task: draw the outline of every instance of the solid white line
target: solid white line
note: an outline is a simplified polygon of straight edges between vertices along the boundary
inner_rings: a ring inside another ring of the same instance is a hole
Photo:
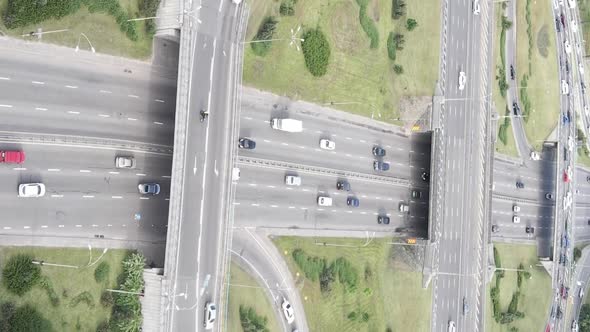
[[[71,89],[76,89],[79,87],[75,86],[67,85],[64,87]]]
[[[20,171],[28,170],[26,168],[18,167],[17,168],[13,168],[13,170]]]
[[[127,120],[132,121],[137,121],[137,119],[136,118],[132,118],[128,117]]]
[[[79,170],[80,173],[89,173],[92,171],[88,170]]]
[[[32,81],[32,84],[44,85],[46,83],[39,81]]]
[[[35,110],[43,111],[47,111],[48,109],[47,108],[37,107],[36,106]]]
[[[7,108],[12,108],[13,106],[14,105],[0,104],[0,107]]]
[[[66,113],[73,114],[80,114],[80,112],[76,111],[69,111]]]
[[[155,99],[155,101],[160,103],[164,103],[166,101],[159,99]]]
[[[113,199],[121,199],[124,197],[120,196],[112,196]]]
[[[128,97],[133,98],[139,98],[139,96],[130,94],[129,93]]]
[[[103,93],[111,94],[113,92],[106,90],[101,90],[98,92]]]
[[[59,169],[47,169],[47,171],[52,172],[58,172],[61,170]]]
[[[163,125],[163,123],[161,122],[154,121],[153,123],[157,125]]]
[[[100,117],[105,117],[106,118],[110,117],[110,115],[104,114],[99,114]]]
[[[86,198],[93,198],[96,196],[90,195],[84,195],[81,197]]]
[[[10,80],[10,78],[8,77],[0,77],[0,80]]]
[[[4,230],[9,230],[12,228],[10,227],[3,227]]]

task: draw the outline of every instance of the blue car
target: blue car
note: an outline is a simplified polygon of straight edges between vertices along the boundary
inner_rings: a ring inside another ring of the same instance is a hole
[[[160,192],[160,185],[156,183],[146,183],[144,184],[139,184],[138,187],[139,193],[141,194],[158,195]]]
[[[347,198],[347,204],[348,206],[357,207],[359,206],[360,202],[358,198],[352,196]]]

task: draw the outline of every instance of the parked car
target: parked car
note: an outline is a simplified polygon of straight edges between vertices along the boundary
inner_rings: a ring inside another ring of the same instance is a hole
[[[0,163],[8,163],[21,164],[24,162],[25,158],[25,153],[22,151],[0,151]]]
[[[382,157],[386,155],[386,150],[379,146],[374,146],[372,149],[372,154],[375,156]]]
[[[320,148],[326,150],[334,150],[335,148],[335,142],[327,139],[321,139],[319,143]]]
[[[474,0],[473,3],[473,14],[475,15],[479,15],[480,13],[480,5],[479,0]]]
[[[513,217],[513,223],[520,223],[520,217],[515,215]]]
[[[20,184],[18,188],[18,197],[32,198],[37,197],[42,197],[45,195],[46,191],[45,185],[42,183],[23,183],[25,184]]]
[[[239,145],[238,143],[239,148],[243,149],[247,149],[251,150],[255,149],[256,145],[256,142],[248,138],[240,138],[239,141]]]
[[[459,86],[459,90],[464,90],[466,83],[466,76],[465,72],[461,71],[459,73],[459,81],[458,79]]]
[[[373,164],[374,170],[379,171],[385,171],[389,170],[390,166],[390,164],[386,162],[379,161],[375,160]]]
[[[210,302],[207,302],[205,305],[204,322],[204,326],[205,330],[209,330],[213,328],[214,323],[216,319],[216,305]]]
[[[142,194],[158,195],[160,192],[160,185],[156,183],[145,183],[143,184],[139,184],[138,187],[139,193]]]
[[[387,225],[390,223],[390,217],[383,215],[381,215],[377,217],[377,220],[378,224],[382,224]]]
[[[300,177],[296,175],[286,175],[285,178],[285,184],[289,186],[300,186],[301,184],[301,177]]]
[[[351,190],[351,186],[349,182],[345,180],[338,180],[336,186],[338,190],[349,191]]]
[[[115,160],[115,164],[116,168],[133,169],[136,167],[136,162],[133,156],[117,156]]]
[[[463,314],[466,315],[469,311],[469,307],[466,297],[463,297]]]
[[[359,206],[360,202],[358,198],[352,196],[348,196],[350,197],[347,197],[347,204],[348,206],[357,207]]]
[[[554,195],[551,193],[547,193],[546,192],[545,197],[547,200],[552,200],[554,199]]]
[[[514,204],[513,207],[513,212],[517,213],[520,212],[520,207],[516,204]]]
[[[286,319],[288,324],[290,324],[294,322],[294,310],[293,308],[288,301],[284,298],[281,306],[283,311],[283,313]]]

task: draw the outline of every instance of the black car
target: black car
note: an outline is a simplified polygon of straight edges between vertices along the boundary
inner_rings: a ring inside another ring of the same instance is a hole
[[[545,196],[546,199],[549,200],[553,200],[553,198],[554,198],[552,193],[546,193]]]
[[[349,196],[347,199],[347,205],[350,206],[354,207],[358,207],[360,203],[359,199],[355,197]]]
[[[374,161],[373,168],[374,166],[374,170],[382,171],[386,171],[389,170],[390,166],[389,163],[380,161]]]
[[[513,81],[515,78],[515,71],[513,65],[510,65],[510,76]]]
[[[513,109],[514,115],[518,115],[519,109],[519,107],[516,101],[514,101],[513,104]]]
[[[372,150],[373,155],[375,156],[382,157],[386,155],[386,150],[379,146],[374,146]]]
[[[497,225],[492,225],[491,231],[493,232],[491,233],[495,233],[499,232],[499,226]]]
[[[525,230],[527,234],[534,234],[534,227],[530,226],[526,226],[526,229]]]
[[[255,149],[256,145],[256,142],[250,139],[246,138],[240,138],[239,141],[239,148],[246,149]]]
[[[390,218],[387,216],[378,216],[377,220],[378,224],[383,224],[388,225],[390,222]]]
[[[350,183],[348,181],[342,180],[338,180],[336,186],[338,190],[350,191],[351,189]]]
[[[428,172],[422,172],[421,177],[423,181],[428,182],[429,182],[429,178],[430,176]]]
[[[567,59],[565,62],[566,73],[569,73],[569,63]]]
[[[556,27],[557,32],[560,32],[560,27],[559,20],[557,19],[555,19]]]
[[[523,189],[524,187],[524,183],[522,181],[518,180],[516,182],[516,187],[520,189]]]
[[[563,14],[560,15],[561,22],[564,28],[565,28],[565,18]]]
[[[417,190],[412,190],[412,198],[419,199],[422,197],[422,192],[421,192]]]
[[[589,182],[590,182],[590,176],[587,176],[586,181]]]

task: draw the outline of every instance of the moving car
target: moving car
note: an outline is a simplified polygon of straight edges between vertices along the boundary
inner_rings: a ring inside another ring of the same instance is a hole
[[[584,68],[583,63],[580,62],[578,65],[578,68],[581,75],[585,74],[584,73]]]
[[[241,173],[239,168],[235,167],[234,167],[232,171],[232,181],[238,181],[240,178]]]
[[[466,297],[464,297],[463,300],[463,313],[464,315],[468,313],[469,311],[469,307]]]
[[[319,143],[320,148],[326,150],[334,150],[335,148],[335,142],[327,139],[321,139]]]
[[[317,201],[319,206],[332,206],[332,199],[331,197],[323,196],[318,196],[318,197]]]
[[[514,115],[518,115],[519,111],[520,110],[518,105],[516,101],[514,101],[512,107],[513,105],[513,111]]]
[[[274,118],[272,119],[271,120],[271,126],[273,129],[282,131],[295,133],[298,132],[303,132],[302,121],[294,119],[284,118],[282,119],[278,118]]]
[[[204,326],[205,330],[209,330],[213,328],[214,323],[216,319],[216,309],[215,304],[211,303],[212,302],[208,302],[205,304],[204,321]]]
[[[429,173],[427,172],[423,172],[421,175],[422,180],[426,182],[429,182]]]
[[[372,148],[372,152],[374,156],[382,157],[386,155],[386,150],[379,146],[375,146]]]
[[[491,227],[492,233],[496,233],[499,232],[499,225],[492,225],[492,229]]]
[[[293,175],[286,175],[285,178],[285,184],[289,186],[300,186],[301,184],[301,179],[299,176]]]
[[[156,183],[145,183],[143,184],[139,184],[138,187],[139,193],[142,194],[158,195],[160,192],[160,185]]]
[[[520,189],[523,189],[524,187],[524,183],[522,181],[518,180],[516,182],[516,187]]]
[[[571,45],[569,41],[569,40],[566,39],[564,43],[566,53],[569,54],[570,54],[572,50]]]
[[[455,322],[451,320],[450,322],[449,320],[448,327],[448,332],[454,332],[456,331],[456,327]]]
[[[578,28],[577,21],[576,23],[575,19],[571,21],[571,28],[572,32],[575,32],[573,33],[577,32]]]
[[[516,212],[520,212],[520,207],[516,204],[514,204],[513,207],[513,212],[518,213]]]
[[[284,298],[281,306],[283,311],[283,313],[286,319],[288,324],[290,324],[294,322],[294,310],[293,308],[288,301]]]
[[[479,15],[480,13],[480,5],[479,0],[474,0],[473,3],[473,14],[475,15]]]
[[[562,80],[561,83],[561,90],[563,95],[569,95],[569,84],[564,80]]]
[[[560,26],[559,21],[556,17],[555,21],[556,27],[557,32],[560,32]]]
[[[465,72],[461,71],[460,70],[459,77],[459,90],[464,90],[466,82],[466,76]]]
[[[18,197],[32,198],[35,197],[42,197],[45,195],[46,189],[44,184],[42,183],[23,183],[25,184],[20,184],[18,188]]]
[[[256,145],[256,142],[248,138],[240,138],[239,141],[239,145],[238,143],[239,148],[243,149],[247,149],[251,150],[255,149]]]
[[[400,202],[399,207],[399,211],[405,213],[409,212],[409,205],[403,202]]]
[[[513,223],[520,223],[520,217],[515,215],[513,217]]]
[[[551,193],[546,193],[545,196],[546,199],[549,200],[553,200],[554,198],[553,194]]]
[[[350,195],[347,199],[347,204],[348,206],[357,207],[359,206],[360,202],[358,198],[351,196]]]
[[[134,158],[135,157],[127,156],[117,156],[115,160],[115,164],[116,168],[133,169],[136,167],[136,162]]]
[[[513,65],[510,65],[510,74],[511,80],[514,80],[515,78],[515,70]]]
[[[389,170],[390,166],[389,163],[380,161],[374,161],[373,165],[374,169],[374,170],[381,171],[385,171]]]
[[[572,323],[571,327],[572,331],[573,332],[578,332],[579,327],[578,324],[577,320],[574,320]]]
[[[336,185],[337,189],[338,190],[349,191],[351,190],[351,186],[349,182],[345,180],[339,180]]]
[[[412,190],[412,198],[419,199],[422,197],[422,192],[421,192],[417,190]]]
[[[525,231],[528,234],[534,234],[534,227],[532,226],[526,226]]]
[[[25,159],[25,155],[23,151],[0,151],[0,163],[10,163],[21,164],[23,163]]]
[[[390,223],[390,217],[382,215],[381,215],[377,217],[377,220],[378,224],[382,224],[387,225]]]

